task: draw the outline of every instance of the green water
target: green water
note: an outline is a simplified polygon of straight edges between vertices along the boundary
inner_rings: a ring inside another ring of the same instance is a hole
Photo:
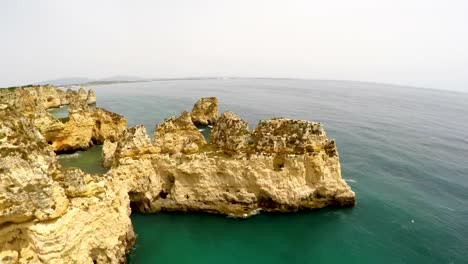
[[[63,107],[53,108],[48,109],[48,112],[52,114],[54,117],[59,118],[64,118],[68,117],[68,106],[61,106]]]
[[[373,263],[467,263],[468,245],[468,94],[446,92],[368,83],[327,81],[248,79],[230,80],[187,80],[95,86],[99,106],[122,114],[127,118],[129,126],[144,124],[152,136],[155,124],[172,115],[178,115],[183,110],[190,110],[197,97],[216,96],[220,99],[220,111],[234,111],[249,122],[251,129],[261,119],[281,116],[322,122],[329,136],[336,139],[341,161],[343,177],[357,194],[357,203],[354,208],[340,209],[333,208],[290,214],[262,214],[242,220],[207,214],[162,213],[145,215],[135,214],[131,216],[137,236],[136,246],[128,259],[130,263]]]
[[[101,174],[107,172],[107,169],[102,167],[102,145],[95,145],[85,151],[78,151],[74,153],[70,154],[61,154],[57,156],[59,164],[64,167],[73,167],[80,168],[82,171],[93,174]]]

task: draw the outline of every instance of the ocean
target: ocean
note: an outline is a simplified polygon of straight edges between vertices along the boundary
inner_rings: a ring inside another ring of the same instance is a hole
[[[217,96],[220,102],[220,111],[233,111],[249,122],[250,128],[254,128],[260,119],[284,117],[322,122],[329,137],[336,140],[342,166],[342,176],[356,193],[357,203],[355,207],[343,209],[324,209],[284,214],[261,213],[248,219],[234,219],[219,215],[183,213],[132,214],[131,218],[137,235],[137,242],[127,261],[132,263],[344,263],[468,263],[468,94],[362,82],[298,80],[284,79],[205,79],[201,80],[174,80],[93,86],[97,96],[98,106],[125,115],[129,126],[144,124],[151,138],[156,124],[171,116],[178,116],[182,110],[190,110],[199,97]],[[100,165],[100,147],[96,146],[90,150],[60,157],[62,165],[80,167],[89,172],[102,172]]]

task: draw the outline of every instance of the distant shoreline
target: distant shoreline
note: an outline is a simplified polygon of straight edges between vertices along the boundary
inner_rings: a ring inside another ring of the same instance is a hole
[[[23,87],[29,87],[43,85],[51,85],[57,87],[63,87],[65,88],[79,86],[86,86],[109,85],[123,83],[142,83],[147,82],[170,81],[185,81],[208,80],[291,80],[304,81],[327,82],[347,82],[364,84],[392,86],[396,88],[402,88],[424,90],[439,92],[447,92],[467,95],[468,92],[457,90],[448,90],[407,85],[368,81],[346,80],[322,79],[294,78],[282,77],[176,77],[172,78],[153,78],[133,80],[122,80],[96,81],[80,82],[69,84],[54,84],[52,80],[50,84],[46,82],[48,81],[31,84],[7,87],[0,87],[0,89],[11,89]]]

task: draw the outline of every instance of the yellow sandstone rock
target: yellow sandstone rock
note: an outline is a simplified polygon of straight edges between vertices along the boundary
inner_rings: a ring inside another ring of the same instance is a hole
[[[261,210],[270,211],[295,211],[305,209],[321,208],[328,205],[343,206],[352,206],[355,202],[355,194],[341,177],[339,158],[334,141],[328,139],[320,123],[282,118],[260,121],[255,131],[249,131],[247,123],[231,112],[225,113],[221,116],[212,131],[209,144],[202,141],[202,135],[188,122],[189,114],[185,112],[178,118],[170,118],[158,126],[155,132],[154,146],[158,148],[151,151],[137,151],[149,148],[150,144],[143,130],[134,127],[128,131],[140,130],[140,133],[126,133],[126,142],[141,142],[138,147],[133,146],[130,151],[116,149],[113,157],[112,168],[107,175],[128,183],[132,208],[141,212],[176,211],[200,211],[226,214],[238,217],[248,216]],[[191,144],[195,146],[187,151],[186,146]],[[123,140],[117,145],[127,145]]]
[[[78,170],[62,170],[57,163],[54,152],[36,128],[29,117],[8,107],[0,111],[0,263],[122,263],[126,261],[126,255],[134,243],[134,235],[129,216],[130,212],[127,187],[114,183],[113,179],[86,174]]]
[[[215,124],[218,118],[218,99],[215,97],[210,97],[206,98],[202,98],[197,101],[193,107],[191,114],[192,121],[196,125],[211,125]]]
[[[247,123],[232,112],[223,113],[217,120],[217,98],[197,104],[191,114],[183,112],[179,118],[171,117],[156,127],[152,144],[143,125],[125,129],[126,123],[122,116],[100,109],[88,109],[91,91],[84,97],[85,93],[69,91],[60,93],[60,104],[69,103],[69,119],[59,121],[44,110],[49,106],[58,104],[58,100],[43,100],[45,92],[52,94],[49,89],[34,87],[33,91],[23,88],[0,93],[0,196],[0,263],[124,263],[135,238],[129,216],[132,210],[143,212],[174,211],[198,211],[225,214],[237,217],[246,217],[261,211],[285,212],[334,206],[352,206],[355,202],[355,194],[342,178],[338,152],[334,141],[329,139],[320,123],[282,118],[260,121],[255,130],[249,130]],[[103,144],[103,164],[111,170],[104,175],[89,175],[78,169],[63,169],[58,165],[54,152],[85,148],[94,143]],[[209,120],[206,124],[216,124],[211,131],[210,142],[206,141],[193,123],[202,124],[198,119]],[[206,118],[199,118],[198,112],[203,114]]]

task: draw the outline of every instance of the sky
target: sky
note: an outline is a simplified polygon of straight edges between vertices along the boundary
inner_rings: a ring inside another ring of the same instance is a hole
[[[117,75],[126,75],[154,78],[209,76],[264,77],[345,80],[377,82],[468,92],[468,1],[464,0],[324,0],[179,0],[164,1],[154,0],[0,0],[0,87],[25,84],[58,78],[77,77],[102,78]]]

